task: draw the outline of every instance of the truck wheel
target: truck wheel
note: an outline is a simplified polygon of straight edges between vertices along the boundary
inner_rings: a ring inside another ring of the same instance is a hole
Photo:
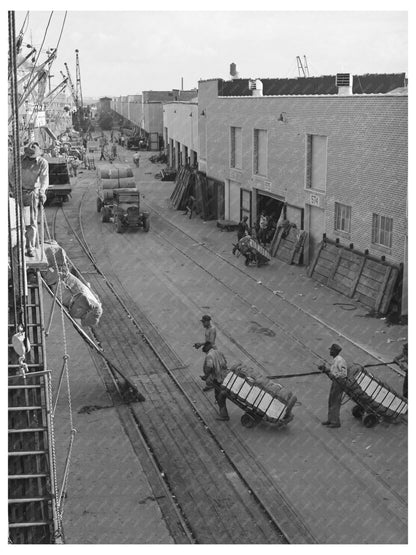
[[[117,217],[116,219],[115,217],[115,229],[117,233],[122,233],[123,231],[123,225],[121,219]]]
[[[99,213],[101,210],[102,206],[102,202],[100,198],[101,197],[97,197],[97,212]]]
[[[108,208],[104,207],[103,206],[102,213],[102,222],[107,223],[105,222],[109,222],[110,216],[109,217],[109,212]]]
[[[145,232],[148,232],[150,228],[150,219],[148,218],[146,218],[144,222],[143,228]]]

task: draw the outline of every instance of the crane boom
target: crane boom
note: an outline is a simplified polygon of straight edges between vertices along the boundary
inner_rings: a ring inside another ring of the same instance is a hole
[[[70,87],[71,93],[73,97],[76,109],[78,110],[79,106],[79,101],[77,96],[76,91],[73,84],[68,66],[66,62],[64,64],[66,69],[69,87]]]
[[[76,88],[77,98],[78,98],[81,109],[83,108],[83,100],[81,82],[80,66],[79,61],[79,54],[78,56],[79,50],[77,49],[75,50],[76,56]]]

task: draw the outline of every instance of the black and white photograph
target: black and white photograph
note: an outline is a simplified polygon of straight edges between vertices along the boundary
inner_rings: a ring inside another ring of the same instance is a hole
[[[8,210],[7,215],[8,359],[7,422],[8,550],[15,544],[117,547],[171,549],[178,545],[217,545],[237,552],[255,546],[333,546],[375,551],[410,545],[408,525],[408,423],[409,157],[408,78],[410,2],[349,2],[340,9],[335,3],[223,2],[198,3],[180,0],[175,3],[16,3],[3,9],[3,30],[7,37]]]

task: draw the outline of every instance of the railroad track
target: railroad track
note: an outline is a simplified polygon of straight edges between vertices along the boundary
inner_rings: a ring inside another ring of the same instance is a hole
[[[257,279],[243,269],[237,268],[252,281],[253,289],[243,291],[235,286],[235,280],[231,283],[226,281],[222,276],[226,274],[211,260],[207,259],[207,252],[210,257],[220,259],[224,265],[236,267],[234,264],[204,244],[200,244],[202,253],[197,254],[195,247],[195,239],[162,215],[146,202],[147,207],[167,224],[167,230],[162,232],[156,221],[152,219],[152,235],[158,238],[161,247],[168,247],[171,252],[176,252],[187,259],[195,265],[204,273],[223,287],[228,293],[251,309],[251,299],[257,286]],[[402,496],[369,464],[361,457],[359,457],[352,447],[341,439],[335,436],[334,440],[338,445],[339,452],[349,456],[351,461],[350,469],[358,462],[373,480],[388,492],[394,500],[389,510],[394,517],[405,512],[407,505],[407,500]],[[274,327],[305,351],[307,358],[311,360],[315,359],[316,363],[321,363],[325,360],[314,348],[315,341],[313,337],[302,337],[300,333],[293,333],[289,327],[273,317],[273,310],[269,313],[257,309],[258,313],[270,323],[270,327]],[[263,365],[229,332],[227,328],[216,321],[216,326],[228,340],[256,366],[262,368],[267,375],[268,369]],[[320,436],[309,424],[305,423],[308,428],[308,434],[322,447],[322,451],[333,455],[333,447],[329,448]],[[284,298],[273,294],[274,301],[282,301],[296,308],[298,320],[314,317],[310,313]],[[317,417],[309,407],[304,404],[303,408],[307,413],[311,422]],[[136,240],[135,235],[125,234],[122,239],[134,245]],[[354,344],[358,349],[370,357],[374,358],[373,354],[360,345]],[[365,476],[358,478],[362,483],[363,489],[368,487]],[[111,226],[103,226],[103,233],[112,234]],[[334,331],[327,323],[319,321],[319,323],[332,333]],[[216,268],[217,272],[213,272],[208,268]],[[280,314],[280,310],[275,310],[274,314]],[[124,292],[125,297],[128,292]]]
[[[166,344],[146,317],[134,303],[127,305],[117,284],[116,275],[103,275],[85,239],[81,219],[82,202],[89,189],[82,190],[82,180],[78,188],[80,199],[69,211],[65,206],[50,215],[55,237],[101,299],[104,311],[100,324],[93,334],[108,356],[122,368],[129,380],[135,383],[147,400],[143,403],[123,404],[112,373],[99,356],[92,354],[98,370],[105,374],[104,380],[137,455],[144,461],[140,446],[146,446],[145,467],[155,484],[155,495],[176,543],[187,543],[259,544],[264,543],[315,543],[315,539],[267,475],[243,446],[237,444],[231,432],[223,429],[218,433],[214,417],[203,415],[212,413],[212,408],[194,380],[187,380],[185,384],[176,379],[175,371],[182,363]],[[200,398],[196,409],[194,398]]]

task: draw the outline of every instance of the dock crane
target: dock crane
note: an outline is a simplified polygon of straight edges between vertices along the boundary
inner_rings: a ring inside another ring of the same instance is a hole
[[[83,107],[83,100],[81,82],[80,68],[79,61],[79,50],[77,49],[75,50],[76,56],[76,93],[80,107],[80,108],[83,112],[84,105]]]
[[[67,73],[67,82],[69,86],[72,95],[76,110],[76,122],[74,126],[78,131],[80,126],[79,107],[79,103],[75,88],[74,87],[73,83],[69,69],[68,65],[65,61],[64,65]],[[62,77],[66,78],[65,77],[65,76],[61,70]]]
[[[304,62],[302,63],[300,56],[297,56],[296,58],[299,76],[300,77],[309,77],[309,70],[307,62],[306,55],[303,56]]]
[[[76,110],[74,125],[74,128],[78,131],[85,131],[88,123],[86,115],[86,111],[83,105],[82,89],[81,84],[81,80],[78,49],[75,50],[76,56],[76,85],[74,86],[68,66],[66,62],[64,63],[67,73],[68,83],[74,102]],[[63,76],[65,75],[61,72]]]

